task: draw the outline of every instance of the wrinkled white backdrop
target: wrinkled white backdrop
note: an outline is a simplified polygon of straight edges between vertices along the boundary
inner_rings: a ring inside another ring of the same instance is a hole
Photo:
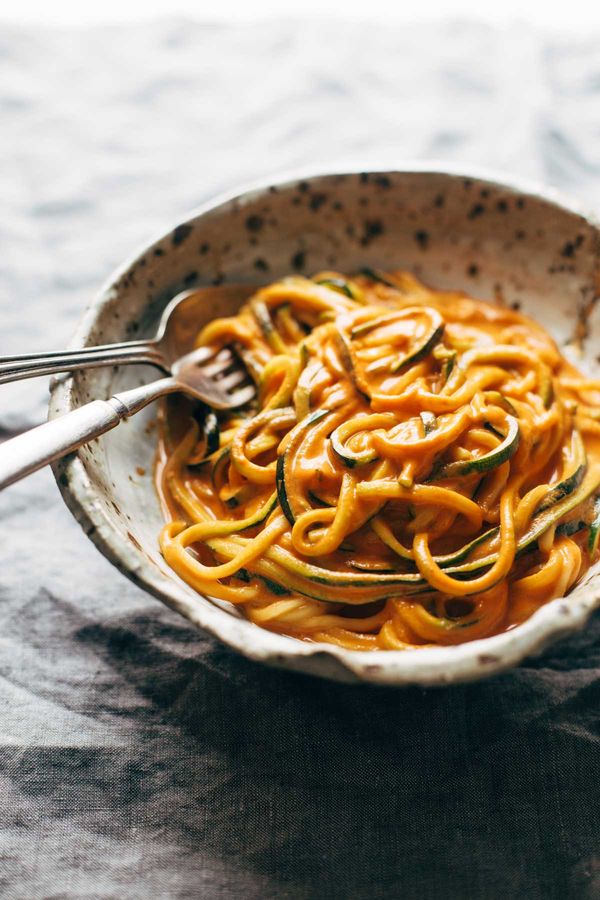
[[[316,18],[332,16],[359,20],[412,22],[452,18],[474,18],[490,24],[502,24],[517,20],[545,29],[557,29],[583,32],[592,25],[600,23],[600,5],[592,0],[571,0],[567,3],[556,0],[503,0],[499,3],[488,0],[421,0],[417,3],[406,0],[299,0],[221,0],[216,4],[210,0],[104,0],[100,3],[89,3],[72,0],[22,0],[0,8],[0,18],[21,22],[56,23],[62,25],[70,25],[137,20],[141,21],[164,15],[189,17],[230,22],[264,20],[286,16]]]

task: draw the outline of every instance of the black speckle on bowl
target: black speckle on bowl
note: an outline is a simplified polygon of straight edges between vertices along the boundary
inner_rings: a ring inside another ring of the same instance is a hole
[[[190,271],[183,279],[183,284],[187,287],[189,287],[195,283],[198,279],[198,271]]]
[[[367,246],[384,232],[384,225],[380,219],[370,219],[363,222],[363,234],[360,240],[361,246]]]
[[[305,268],[306,262],[306,255],[304,250],[300,250],[291,257],[290,263],[293,269],[299,271]]]
[[[155,248],[153,252],[155,257],[161,257],[165,255],[165,251],[162,248],[159,247]]]
[[[177,226],[174,230],[172,236],[172,242],[173,246],[179,246],[184,243],[193,231],[193,226],[189,224],[185,223]]]
[[[414,238],[416,242],[422,250],[426,250],[428,246],[429,242],[429,233],[425,230],[421,229],[414,232]]]
[[[486,209],[485,205],[481,203],[475,203],[471,208],[467,216],[467,218],[472,220],[481,216],[485,213]]]
[[[301,193],[305,193],[309,191],[310,187],[307,181],[301,181],[298,183],[297,190]]]
[[[479,268],[477,264],[473,263],[472,263],[468,266],[467,270],[467,274],[471,277],[476,277],[479,273]]]
[[[310,198],[309,203],[309,207],[312,211],[317,212],[327,201],[327,194],[323,193],[313,193]]]
[[[263,258],[256,258],[254,262],[254,268],[260,271],[265,271],[265,272],[269,270],[269,265],[267,261]]]
[[[434,198],[433,205],[436,208],[441,208],[444,206],[445,202],[445,198],[443,194],[439,194]]]
[[[508,209],[508,204],[506,200],[502,199],[501,199],[497,201],[496,206],[498,212],[503,213],[507,213]]]
[[[572,241],[567,241],[561,250],[561,254],[563,257],[572,258],[575,254],[578,248],[580,247],[584,240],[584,236],[580,234]]]
[[[373,178],[374,183],[379,187],[384,189],[388,189],[392,187],[392,182],[390,178],[386,175],[379,174],[381,175],[374,175]]]
[[[143,552],[143,547],[135,537],[130,531],[127,531],[127,536],[130,542],[139,550]]]
[[[262,216],[254,214],[246,218],[245,225],[248,231],[254,232],[258,232],[263,228],[264,224],[264,220]]]
[[[519,241],[524,240],[526,236],[526,232],[524,230],[520,229],[515,232],[515,239]]]

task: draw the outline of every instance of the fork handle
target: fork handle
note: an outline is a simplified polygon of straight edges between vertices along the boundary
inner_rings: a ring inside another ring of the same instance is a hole
[[[0,357],[0,384],[11,382],[27,378],[94,367],[139,363],[146,362],[165,368],[165,362],[157,342],[153,341],[133,341],[119,344],[106,345],[67,351],[48,352]]]
[[[164,378],[149,384],[117,394],[107,400],[95,400],[58,418],[51,420],[0,444],[0,490],[38,470],[46,465],[75,450],[118,425],[121,420],[137,412],[156,399],[181,388],[174,378]]]

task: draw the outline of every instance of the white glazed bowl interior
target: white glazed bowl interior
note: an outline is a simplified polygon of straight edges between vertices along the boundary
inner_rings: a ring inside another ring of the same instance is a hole
[[[111,280],[85,314],[71,346],[84,346],[150,335],[166,302],[182,287],[233,281],[265,282],[293,272],[311,274],[324,268],[352,272],[365,265],[389,269],[407,268],[435,287],[462,288],[480,297],[515,303],[546,326],[562,346],[578,331],[592,366],[599,324],[594,305],[599,285],[599,230],[591,219],[539,188],[507,186],[494,179],[412,166],[410,170],[339,174],[293,179],[249,191],[202,209],[125,265]],[[246,621],[232,606],[198,596],[166,566],[158,550],[157,536],[163,523],[151,476],[156,448],[155,407],[149,408],[54,468],[65,501],[94,543],[120,570],[197,625],[252,659],[339,680],[400,684],[440,684],[475,679],[506,668],[583,625],[600,600],[600,573],[596,565],[568,598],[547,604],[525,623],[508,633],[458,646],[362,653],[272,634]],[[157,377],[155,368],[138,366],[90,371],[59,379],[52,390],[51,416],[60,415],[92,399],[101,398]],[[205,321],[235,310],[206,308]]]

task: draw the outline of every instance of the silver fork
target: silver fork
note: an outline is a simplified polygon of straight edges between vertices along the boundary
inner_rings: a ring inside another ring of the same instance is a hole
[[[107,400],[95,400],[61,417],[54,419],[0,444],[0,489],[4,488],[85,444],[115,427],[124,419],[136,413],[155,400],[170,393],[182,392],[219,410],[241,407],[251,401],[255,395],[255,388],[242,364],[228,347],[217,352],[209,348],[199,348],[172,363],[170,375],[148,384],[116,394]]]
[[[161,317],[155,336],[150,339],[130,341],[66,351],[41,352],[14,356],[0,356],[0,384],[33,377],[102,366],[148,363],[169,372],[173,363],[188,351],[197,332],[203,309],[228,309],[248,298],[257,287],[247,284],[217,285],[180,292],[168,303]]]

